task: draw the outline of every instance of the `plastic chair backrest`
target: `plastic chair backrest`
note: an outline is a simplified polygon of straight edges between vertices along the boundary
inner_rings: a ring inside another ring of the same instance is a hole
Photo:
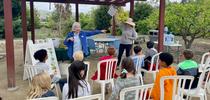
[[[71,100],[102,100],[102,95],[100,94],[93,94],[95,95],[84,96],[72,99],[68,99]]]
[[[159,56],[161,53],[161,52],[156,54],[152,57],[149,71],[158,71],[159,69]],[[155,65],[155,70],[153,70],[153,66]]]
[[[186,85],[186,81],[190,81],[189,84],[190,82],[188,90],[190,90],[194,77],[192,76],[163,76],[162,78],[161,76],[160,83],[160,94],[161,92],[160,100],[164,100],[165,85],[164,87],[165,83],[166,80],[171,80],[173,83],[172,98],[169,99],[174,100],[182,100],[184,95],[185,85]],[[187,98],[186,100],[188,100]]]
[[[86,61],[83,62],[87,65],[87,69],[86,76],[85,80],[88,81],[89,70],[90,66],[90,62]]]
[[[144,65],[144,59],[145,55],[141,55],[139,56],[135,56],[131,58],[133,59],[136,70],[137,74],[141,73],[141,69]]]
[[[33,99],[28,99],[31,100],[59,100],[59,98],[54,96],[52,97],[46,97]]]
[[[101,74],[100,70],[101,72],[100,67],[102,66],[99,66],[103,63],[107,64],[106,65],[105,76],[105,80],[108,80],[113,79],[113,76],[115,72],[117,65],[117,59],[115,58],[111,59],[99,61],[97,64],[97,68],[98,72],[97,80],[100,80],[100,75],[101,77],[100,72]]]
[[[205,64],[206,64],[210,65],[209,63],[204,63],[208,60],[210,60],[210,55],[209,57],[210,53],[210,52],[206,52],[208,53],[204,53],[202,56],[201,62],[201,66],[200,67],[205,67],[203,66],[209,67],[210,67],[210,66],[206,66]],[[205,69],[206,68],[204,68],[204,69]]]
[[[28,80],[29,78],[29,82],[31,82],[33,77],[37,74],[41,72],[41,70],[39,70],[39,68],[34,65],[24,65],[25,69],[24,67]]]
[[[122,89],[120,92],[120,100],[125,100],[125,94],[128,92],[135,92],[135,99],[133,100],[148,100],[150,98],[152,89],[154,85],[155,84],[146,84],[148,85],[136,86],[130,87]]]
[[[96,49],[95,41],[92,39],[87,39],[87,41],[89,49]]]

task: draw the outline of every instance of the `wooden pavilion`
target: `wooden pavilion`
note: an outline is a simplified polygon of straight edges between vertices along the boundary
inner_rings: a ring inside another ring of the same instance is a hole
[[[30,6],[31,26],[31,38],[34,42],[35,40],[34,20],[34,2],[39,2],[58,3],[68,3],[75,4],[76,10],[76,21],[79,21],[79,4],[101,5],[107,5],[124,6],[127,4],[126,3],[130,2],[130,16],[131,18],[134,14],[134,0],[21,0],[21,11],[22,27],[23,47],[23,52],[25,56],[26,47],[26,43],[28,39],[27,29],[26,14],[26,3],[27,1],[30,2]],[[15,68],[14,49],[13,36],[12,17],[12,0],[3,0],[4,4],[4,10],[5,28],[6,48],[7,69],[8,87],[10,89],[16,88],[15,72]],[[165,4],[165,0],[160,0],[160,6],[159,15],[160,13],[159,20],[159,25],[158,52],[163,51],[163,40],[164,26],[164,22]],[[113,25],[115,25],[115,21],[113,19]],[[142,1],[141,0],[138,0],[138,1]],[[142,0],[143,1],[145,1],[146,0]]]

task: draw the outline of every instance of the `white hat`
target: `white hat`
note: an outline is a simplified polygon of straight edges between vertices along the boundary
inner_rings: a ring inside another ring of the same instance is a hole
[[[134,27],[135,27],[135,23],[134,23],[132,18],[128,18],[126,22],[125,23],[130,25]]]

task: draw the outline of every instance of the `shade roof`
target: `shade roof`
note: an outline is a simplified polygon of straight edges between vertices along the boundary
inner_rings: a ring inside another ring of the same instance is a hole
[[[125,6],[126,3],[130,1],[131,0],[33,0],[32,1],[37,2],[47,2],[51,3],[49,2],[54,3],[72,3],[76,4],[76,3],[80,4],[84,4],[97,5],[111,5],[111,4],[119,6]],[[30,1],[32,0],[26,0],[26,1]]]

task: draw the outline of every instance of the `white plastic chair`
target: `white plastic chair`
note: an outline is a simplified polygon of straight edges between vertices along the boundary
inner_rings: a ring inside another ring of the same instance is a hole
[[[199,97],[200,99],[201,100],[207,100],[207,93],[206,95],[207,89],[207,85],[208,85],[210,81],[209,82],[210,78],[210,68],[207,69],[206,69],[201,73],[198,83],[197,88],[188,90],[185,90],[185,95],[191,96],[190,97],[191,100],[191,97]]]
[[[172,90],[173,88],[172,92],[173,90],[172,98],[169,99],[174,100],[183,100],[184,92],[186,89],[185,88],[186,82],[187,80],[190,84],[189,85],[189,89],[186,90],[189,90],[190,90],[192,83],[194,79],[194,77],[192,76],[163,76],[162,78],[161,76],[160,83],[160,91],[161,89],[160,94],[161,92],[160,100],[164,100],[164,89],[165,91],[164,86],[164,81],[167,80],[173,80],[173,86]],[[188,100],[188,97],[187,98]]]
[[[150,68],[149,70],[141,68],[141,72],[142,71],[146,73],[152,73],[153,74],[153,78],[155,81],[156,77],[156,73],[160,70],[158,69],[159,63],[159,56],[161,53],[161,52],[156,54],[152,57],[151,61]],[[154,63],[155,65],[156,63],[155,70],[153,70]]]
[[[41,68],[40,70],[38,67],[31,65],[24,65],[24,77],[23,75],[24,79],[28,79],[29,81],[29,85],[31,82],[33,77],[37,74],[41,72]]]
[[[85,80],[88,81],[89,76],[88,78],[89,73],[90,63],[91,62],[86,61],[83,62],[87,65],[87,71]]]
[[[68,99],[71,100],[101,100],[102,98],[102,94],[96,94],[94,95],[84,96],[72,99]]]
[[[127,95],[124,95],[128,92],[135,92],[135,99],[133,100],[148,100],[148,98],[150,98],[153,86],[155,85],[153,84],[146,84],[148,85],[137,86],[125,88],[120,91],[120,100],[125,100],[125,96]]]
[[[46,97],[33,99],[26,99],[29,100],[59,100],[59,98],[54,96],[50,97]]]
[[[98,73],[97,80],[95,80],[96,82],[101,84],[101,90],[102,96],[102,100],[105,100],[105,86],[107,83],[111,83],[113,88],[114,84],[114,80],[113,75],[115,75],[111,72],[114,72],[114,74],[117,66],[117,59],[113,58],[114,59],[103,60],[98,62],[97,65],[97,69]],[[105,80],[100,80],[100,66],[102,63],[106,63],[105,78]]]
[[[199,67],[199,71],[201,72],[202,70],[207,69],[204,67],[210,67],[210,64],[205,62],[208,60],[210,60],[210,55],[209,57],[210,53],[210,52],[206,52],[208,53],[204,53],[202,56],[201,63]],[[208,65],[205,65],[206,64]]]

